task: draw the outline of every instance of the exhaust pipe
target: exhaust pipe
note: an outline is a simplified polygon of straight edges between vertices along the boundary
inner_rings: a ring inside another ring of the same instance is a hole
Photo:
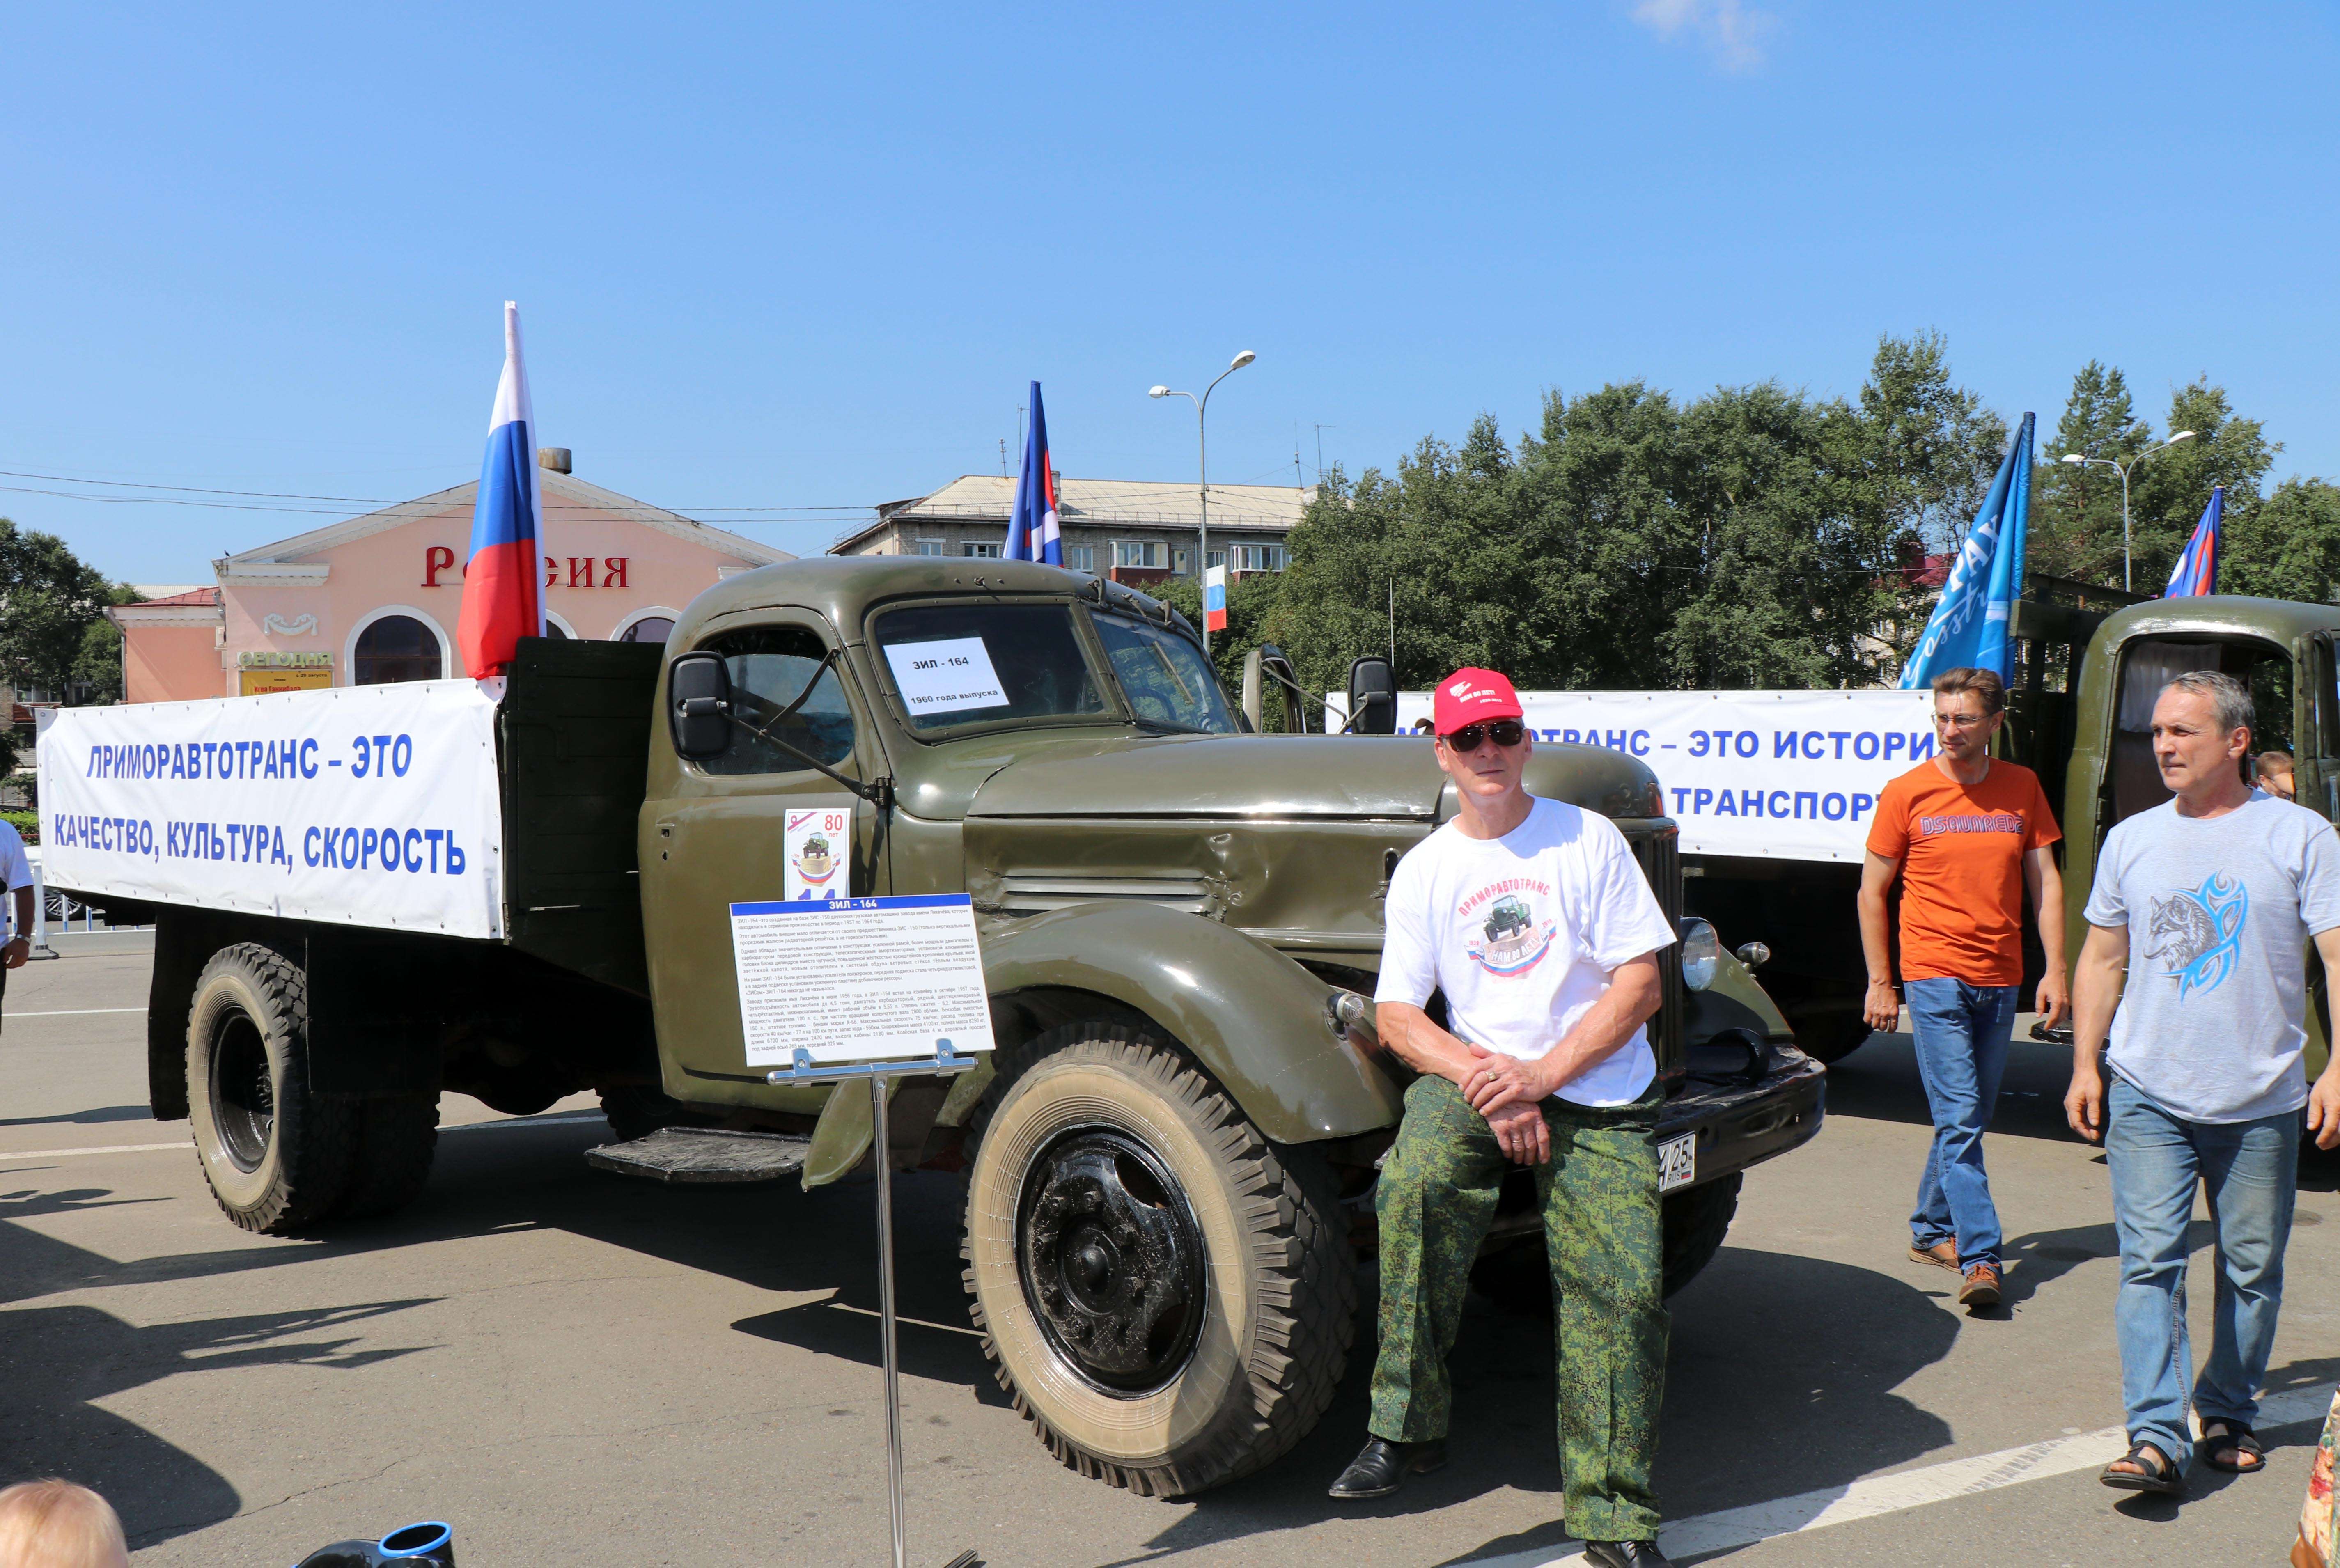
[[[377,1542],[348,1541],[327,1545],[302,1559],[295,1568],[453,1568],[456,1562],[451,1525],[442,1522],[420,1522],[392,1532]]]

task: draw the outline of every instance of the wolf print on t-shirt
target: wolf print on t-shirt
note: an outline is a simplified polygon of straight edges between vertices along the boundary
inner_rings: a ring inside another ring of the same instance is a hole
[[[1472,928],[1464,948],[1470,958],[1489,974],[1501,978],[1521,977],[1533,969],[1548,951],[1558,928],[1555,920],[1539,918],[1530,899],[1537,896],[1549,897],[1549,886],[1534,878],[1511,878],[1482,888],[1464,900],[1457,912],[1467,917],[1483,907],[1485,918]]]
[[[2150,899],[2147,958],[2166,966],[2163,975],[2176,980],[2180,999],[2194,992],[2214,990],[2229,976],[2237,960],[2242,933],[2248,914],[2248,892],[2243,882],[2214,873],[2196,889]]]

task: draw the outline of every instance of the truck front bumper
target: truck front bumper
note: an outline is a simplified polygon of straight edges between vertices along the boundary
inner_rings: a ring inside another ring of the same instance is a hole
[[[1665,1102],[1657,1136],[1661,1145],[1691,1134],[1696,1136],[1693,1186],[1722,1177],[1794,1149],[1816,1136],[1824,1118],[1825,1067],[1791,1047],[1770,1045],[1759,1061],[1746,1061],[1747,1052],[1693,1049],[1682,1088]],[[1715,1057],[1741,1057],[1738,1065],[1725,1065]]]

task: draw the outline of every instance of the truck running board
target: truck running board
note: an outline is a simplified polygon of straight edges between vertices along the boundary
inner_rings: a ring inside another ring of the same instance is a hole
[[[637,1139],[598,1146],[585,1152],[588,1162],[598,1168],[627,1176],[671,1184],[749,1184],[775,1181],[798,1173],[806,1161],[810,1138],[794,1135],[670,1126]]]

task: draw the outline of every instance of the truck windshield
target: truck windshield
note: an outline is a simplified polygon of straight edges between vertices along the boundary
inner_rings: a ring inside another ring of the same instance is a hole
[[[1235,727],[1216,679],[1195,645],[1172,630],[1110,614],[1096,614],[1092,619],[1134,715],[1149,725],[1210,733],[1234,733]]]
[[[1109,711],[1098,680],[1073,628],[1069,608],[1062,604],[953,603],[908,607],[885,611],[874,622],[874,633],[912,727],[924,731],[969,723],[1105,715]]]

